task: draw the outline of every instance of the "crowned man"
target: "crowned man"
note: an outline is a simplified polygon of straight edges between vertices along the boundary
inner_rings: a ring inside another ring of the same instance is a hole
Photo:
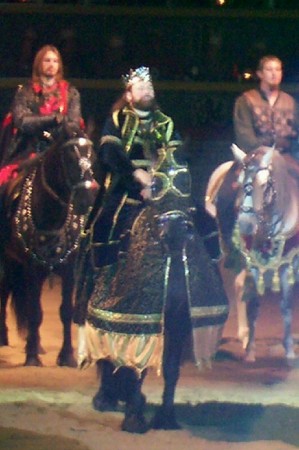
[[[125,417],[122,428],[127,431],[136,430],[132,424],[133,411],[140,413],[145,402],[140,392],[141,384],[147,368],[154,368],[159,372],[163,364],[164,379],[171,372],[174,387],[179,373],[179,361],[184,339],[194,325],[196,329],[205,325],[209,328],[207,335],[213,339],[203,345],[205,359],[214,353],[220,329],[227,316],[226,298],[220,282],[201,241],[192,224],[191,181],[184,147],[174,128],[173,120],[162,112],[156,102],[154,89],[149,69],[145,67],[139,67],[123,77],[125,89],[123,94],[113,107],[104,127],[98,149],[98,159],[102,174],[102,188],[88,222],[77,267],[77,285],[74,321],[79,325],[79,362],[81,366],[89,362],[97,362],[101,373],[101,385],[93,400],[93,406],[100,411],[116,408],[119,400],[126,401]],[[143,416],[139,414],[138,432],[145,431]],[[201,358],[200,349],[194,345],[197,361]],[[168,313],[175,304],[174,315]],[[202,299],[201,305],[192,301]],[[215,302],[211,307],[204,302]],[[216,332],[211,332],[210,326],[215,327]],[[165,342],[168,350],[165,355]]]

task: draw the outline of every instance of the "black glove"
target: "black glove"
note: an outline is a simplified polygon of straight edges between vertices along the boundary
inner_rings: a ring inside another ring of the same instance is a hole
[[[43,116],[33,115],[24,117],[20,129],[22,133],[34,135],[36,132],[45,131],[46,131],[54,127],[58,124],[57,118],[59,114],[59,121],[60,119],[60,113],[56,113],[51,115]]]

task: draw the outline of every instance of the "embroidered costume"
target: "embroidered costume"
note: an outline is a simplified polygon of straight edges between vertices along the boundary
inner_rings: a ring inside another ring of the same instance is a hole
[[[140,373],[147,367],[155,368],[159,372],[162,361],[164,332],[168,296],[186,295],[193,329],[193,347],[196,363],[201,364],[202,360],[208,360],[215,351],[228,311],[227,300],[217,273],[192,222],[191,180],[182,143],[174,130],[173,120],[157,109],[142,118],[130,105],[115,111],[106,121],[99,150],[99,160],[104,172],[101,193],[88,225],[78,266],[78,280],[74,321],[80,325],[85,324],[85,335],[87,349],[79,347],[79,364],[83,365],[101,359],[109,359],[116,367],[130,366]],[[141,185],[133,177],[133,172],[138,168],[146,169],[152,176],[152,199],[144,201],[140,195]],[[174,223],[182,225],[183,232],[177,232],[177,244],[186,235],[186,244],[182,245],[183,250],[170,250],[171,244],[162,238],[164,226],[171,227]],[[173,280],[172,264],[179,260],[183,267],[178,278]]]
[[[279,96],[272,107],[261,89],[253,89],[243,93],[236,101],[234,111],[234,123],[236,142],[239,147],[246,152],[252,151],[260,146],[274,146],[280,151],[292,153],[298,151],[298,128],[299,122],[298,107],[293,97],[283,91],[279,91]]]

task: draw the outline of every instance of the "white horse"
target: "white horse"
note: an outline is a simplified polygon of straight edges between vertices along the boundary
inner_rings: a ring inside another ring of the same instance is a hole
[[[246,311],[246,303],[242,300],[243,292],[243,288],[246,276],[246,269],[241,270],[241,272],[237,273],[233,270],[225,267],[225,252],[220,240],[220,247],[222,255],[219,262],[219,266],[224,285],[224,287],[230,303],[230,311],[237,313],[237,337],[241,342],[244,349],[247,347],[248,341],[249,330]],[[205,198],[205,209],[212,218],[216,220],[217,216],[217,211],[215,201],[217,197],[217,194],[228,172],[234,163],[234,160],[223,163],[214,170],[209,179],[207,186]],[[234,146],[234,150],[236,153],[236,149]]]
[[[255,326],[259,311],[260,299],[267,288],[280,294],[280,306],[284,327],[283,344],[287,360],[295,359],[294,342],[292,335],[292,311],[294,300],[294,284],[299,281],[299,163],[288,155],[283,155],[273,148],[262,146],[248,155],[234,145],[232,148],[236,161],[223,164],[211,175],[207,191],[206,202],[206,210],[216,218],[220,237],[220,246],[229,263],[238,270],[238,275],[232,278],[233,284],[233,296],[229,298],[236,304],[238,313],[238,334],[246,348],[245,361],[255,361]],[[229,282],[227,272],[223,272],[226,289]],[[244,294],[246,302],[241,301]]]

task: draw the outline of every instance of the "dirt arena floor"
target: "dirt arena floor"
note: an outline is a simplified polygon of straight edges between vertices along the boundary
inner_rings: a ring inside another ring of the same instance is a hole
[[[23,367],[24,357],[24,342],[16,335],[13,317],[9,313],[10,346],[0,348],[0,450],[51,450],[167,450],[288,450],[299,448],[299,363],[296,359],[291,367],[284,361],[281,343],[282,328],[277,297],[268,295],[264,298],[261,313],[257,327],[257,359],[256,363],[246,364],[242,359],[242,347],[236,338],[236,314],[233,307],[223,333],[223,341],[211,370],[200,373],[188,359],[183,365],[176,396],[177,412],[182,429],[178,431],[160,431],[150,430],[146,435],[134,435],[120,431],[122,412],[100,413],[93,410],[91,400],[98,386],[95,368],[83,370],[56,367],[55,363],[61,341],[61,326],[58,316],[60,297],[59,281],[55,280],[53,289],[46,283],[43,296],[44,319],[41,331],[42,344],[46,352],[42,357],[43,368]],[[160,401],[163,380],[152,373],[145,380],[144,391],[149,401],[146,414],[149,420]],[[299,357],[299,305],[296,305],[294,323],[294,334],[296,341],[296,350]],[[74,325],[74,343],[76,347],[76,329]]]

